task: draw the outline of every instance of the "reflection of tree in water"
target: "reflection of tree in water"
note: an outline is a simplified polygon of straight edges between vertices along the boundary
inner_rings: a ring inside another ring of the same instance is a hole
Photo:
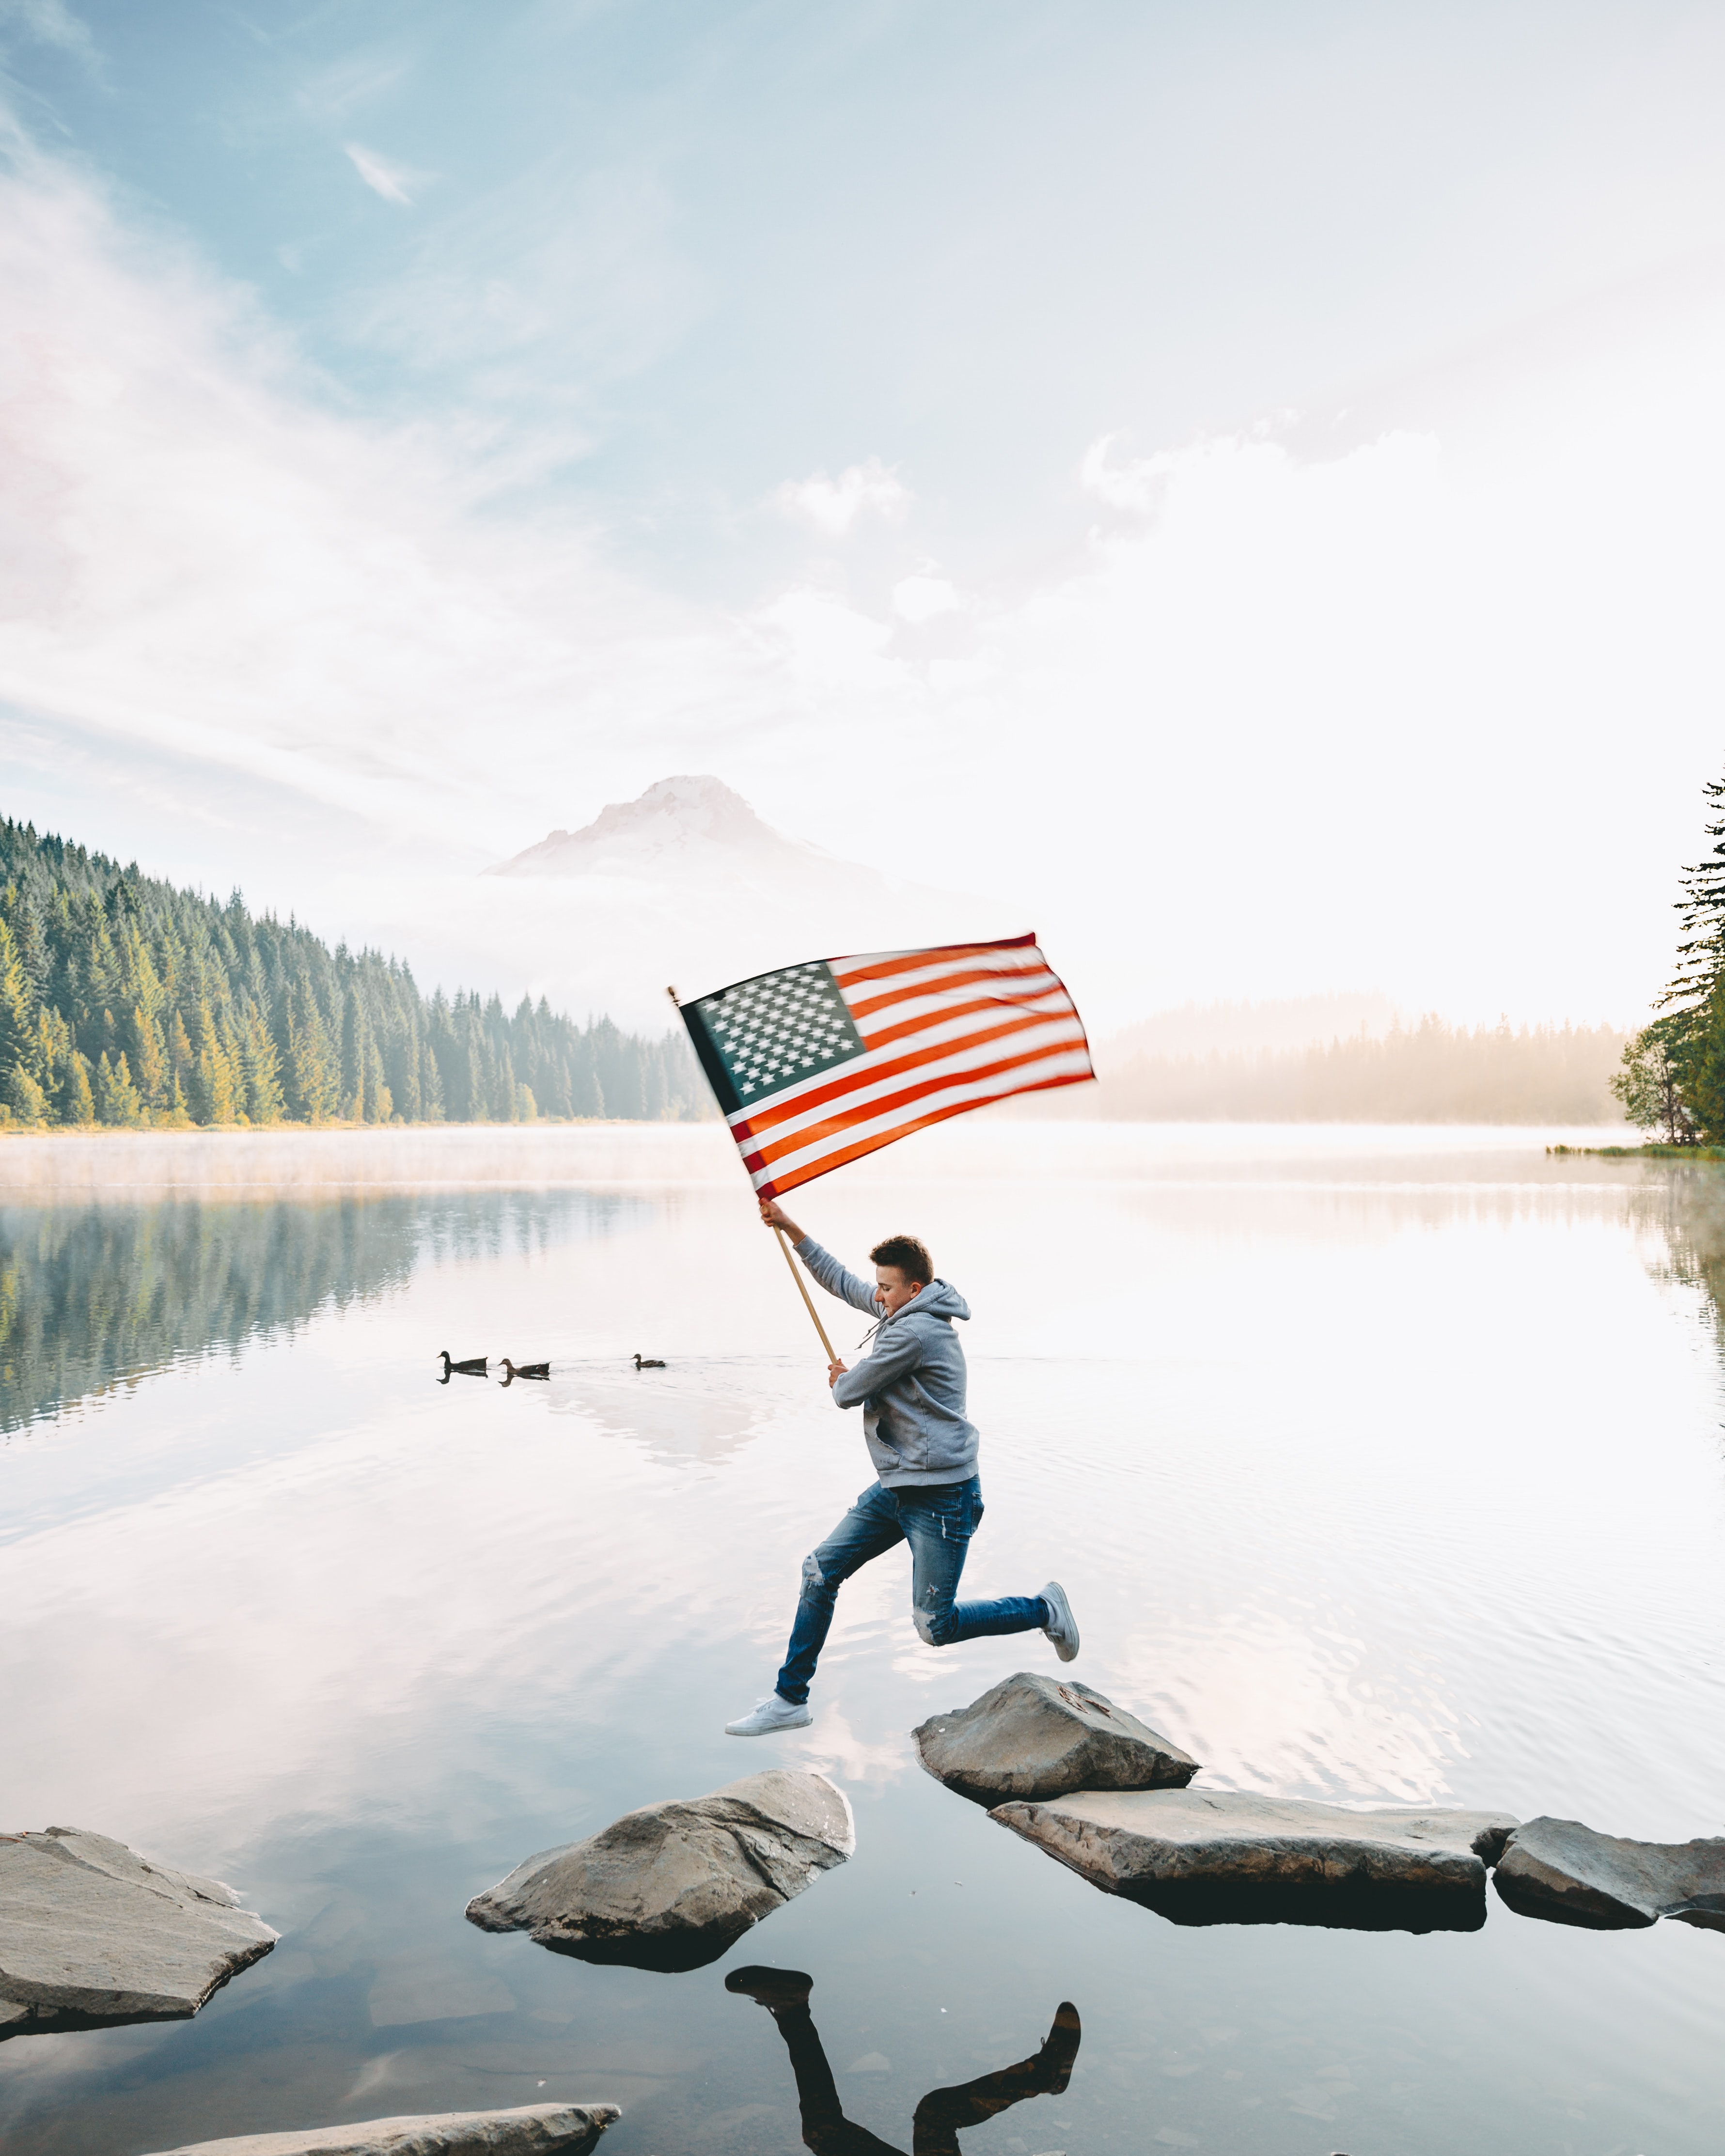
[[[1668,1255],[1666,1262],[1654,1268],[1655,1277],[1702,1290],[1722,1355],[1725,1358],[1725,1164],[1697,1162],[1647,1166],[1648,1183],[1635,1194],[1634,1212],[1638,1219],[1657,1224],[1663,1231]]]
[[[182,1358],[238,1348],[254,1337],[295,1330],[320,1312],[374,1299],[401,1286],[421,1257],[434,1261],[534,1250],[607,1230],[642,1201],[593,1197],[578,1192],[359,1195],[342,1193],[305,1202],[170,1201],[142,1204],[0,1208],[0,1430],[15,1430],[66,1404]]]
[[[817,2156],[898,2156],[900,2152],[846,2117],[809,2005],[813,1979],[800,1972],[752,1966],[734,1971],[726,1979],[726,1989],[751,1997],[770,2012],[785,2041],[796,2082],[804,2144]],[[913,2119],[912,2156],[959,2156],[958,2132],[984,2123],[1028,2097],[1065,2092],[1080,2046],[1081,2029],[1076,2009],[1068,2001],[1059,2006],[1047,2038],[1031,2056],[963,2084],[931,2091],[917,2103]]]

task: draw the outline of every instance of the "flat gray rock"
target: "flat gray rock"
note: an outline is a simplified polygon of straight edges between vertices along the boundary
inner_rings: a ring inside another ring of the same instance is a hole
[[[1608,1836],[1577,1822],[1543,1816],[1517,1828],[1494,1876],[1498,1894],[1518,1914],[1595,1929],[1644,1928],[1665,1917],[1725,1931],[1725,1838],[1700,1839],[1680,1845],[1662,1845]]]
[[[0,2037],[100,2025],[190,2016],[217,1987],[272,1949],[279,1934],[254,1913],[240,1909],[227,1886],[150,1863],[116,1840],[83,1830],[49,1828],[44,1832],[0,1835]]]
[[[559,2152],[561,2156],[582,2156],[594,2147],[604,2129],[621,2115],[617,2107],[607,2104],[574,2106],[545,2104],[503,2110],[394,2117],[332,2127],[236,2137],[185,2145],[155,2156],[542,2156],[542,2152]]]
[[[821,1774],[774,1769],[740,1779],[705,1797],[656,1803],[627,1814],[594,1835],[532,1856],[466,1907],[467,1919],[487,1931],[526,1930],[536,1943],[586,1959],[670,1970],[692,1969],[717,1958],[745,1932],[855,1852],[855,1839],[850,1806],[842,1791]]]
[[[1022,1671],[999,1683],[968,1707],[931,1717],[913,1732],[922,1762],[931,1774],[956,1792],[993,1806],[1011,1799],[1046,1799],[1074,1792],[1183,1788],[1201,1764],[1126,1710],[1081,1682]]]
[[[999,1806],[990,1815],[1106,1892],[1138,1900],[1181,1922],[1286,1922],[1339,1925],[1349,1928],[1473,1929],[1484,1922],[1484,1875],[1517,1823],[1505,1814],[1394,1808],[1355,1810],[1319,1802],[1189,1789],[1127,1792],[1085,1791],[1047,1803],[1015,1802]]]

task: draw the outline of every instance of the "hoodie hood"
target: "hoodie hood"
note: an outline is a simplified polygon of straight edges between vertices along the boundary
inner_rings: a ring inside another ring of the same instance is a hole
[[[968,1320],[972,1313],[967,1301],[954,1286],[937,1277],[923,1288],[915,1298],[895,1314],[899,1318],[915,1317]]]

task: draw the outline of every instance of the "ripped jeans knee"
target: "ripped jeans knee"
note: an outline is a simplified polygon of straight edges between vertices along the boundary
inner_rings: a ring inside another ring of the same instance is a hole
[[[949,1597],[943,1597],[938,1589],[932,1585],[924,1589],[921,1597],[912,1601],[913,1624],[920,1639],[926,1644],[938,1648],[954,1643],[955,1618],[953,1604]]]

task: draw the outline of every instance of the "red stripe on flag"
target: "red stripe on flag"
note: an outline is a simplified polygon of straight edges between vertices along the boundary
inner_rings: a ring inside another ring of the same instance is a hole
[[[1045,1045],[1033,1051],[1002,1059],[993,1063],[927,1078],[919,1083],[867,1103],[850,1115],[838,1115],[756,1148],[764,1165],[865,1121],[891,1115],[896,1110],[956,1085],[975,1085],[1012,1070],[1027,1067],[1066,1047],[1079,1045],[1075,1042]],[[927,1064],[938,1050],[914,1060]]]
[[[1056,978],[1045,968],[1036,969],[1024,968],[1004,973],[997,968],[983,968],[955,970],[930,980],[901,985],[861,1001],[845,998],[854,1019],[859,1022],[880,1010],[906,1001],[984,983],[996,985],[999,999],[1020,1000],[1029,983],[1041,978],[1055,985],[1030,992],[1049,993],[1059,986]]]
[[[838,1075],[825,1084],[797,1096],[784,1096],[730,1126],[733,1133],[752,1137],[851,1093],[950,1056],[1032,1028],[1048,1025],[1070,1017],[1080,1036],[1072,1045],[1084,1045],[1075,1013],[1024,1014],[1004,1019],[993,1027],[970,1031],[957,1040],[937,1045],[878,1063],[864,1058],[850,1066],[852,1075]],[[867,1112],[876,1111],[871,1102]]]
[[[968,1099],[951,1102],[920,1116],[832,1152],[783,1175],[756,1184],[761,1196],[777,1198],[831,1170],[888,1145],[916,1130],[990,1103],[987,1101]],[[1091,1081],[1086,1073],[1064,1075],[1020,1086],[997,1097],[1015,1097],[1020,1094]],[[752,1175],[764,1164],[757,1157],[745,1154],[743,1162]]]
[[[1035,941],[1034,934],[988,942],[939,947],[899,955],[844,972],[837,970],[845,961],[828,961],[841,988],[853,983],[891,978],[906,972],[926,968],[947,957],[966,957],[987,951],[1034,947]]]

